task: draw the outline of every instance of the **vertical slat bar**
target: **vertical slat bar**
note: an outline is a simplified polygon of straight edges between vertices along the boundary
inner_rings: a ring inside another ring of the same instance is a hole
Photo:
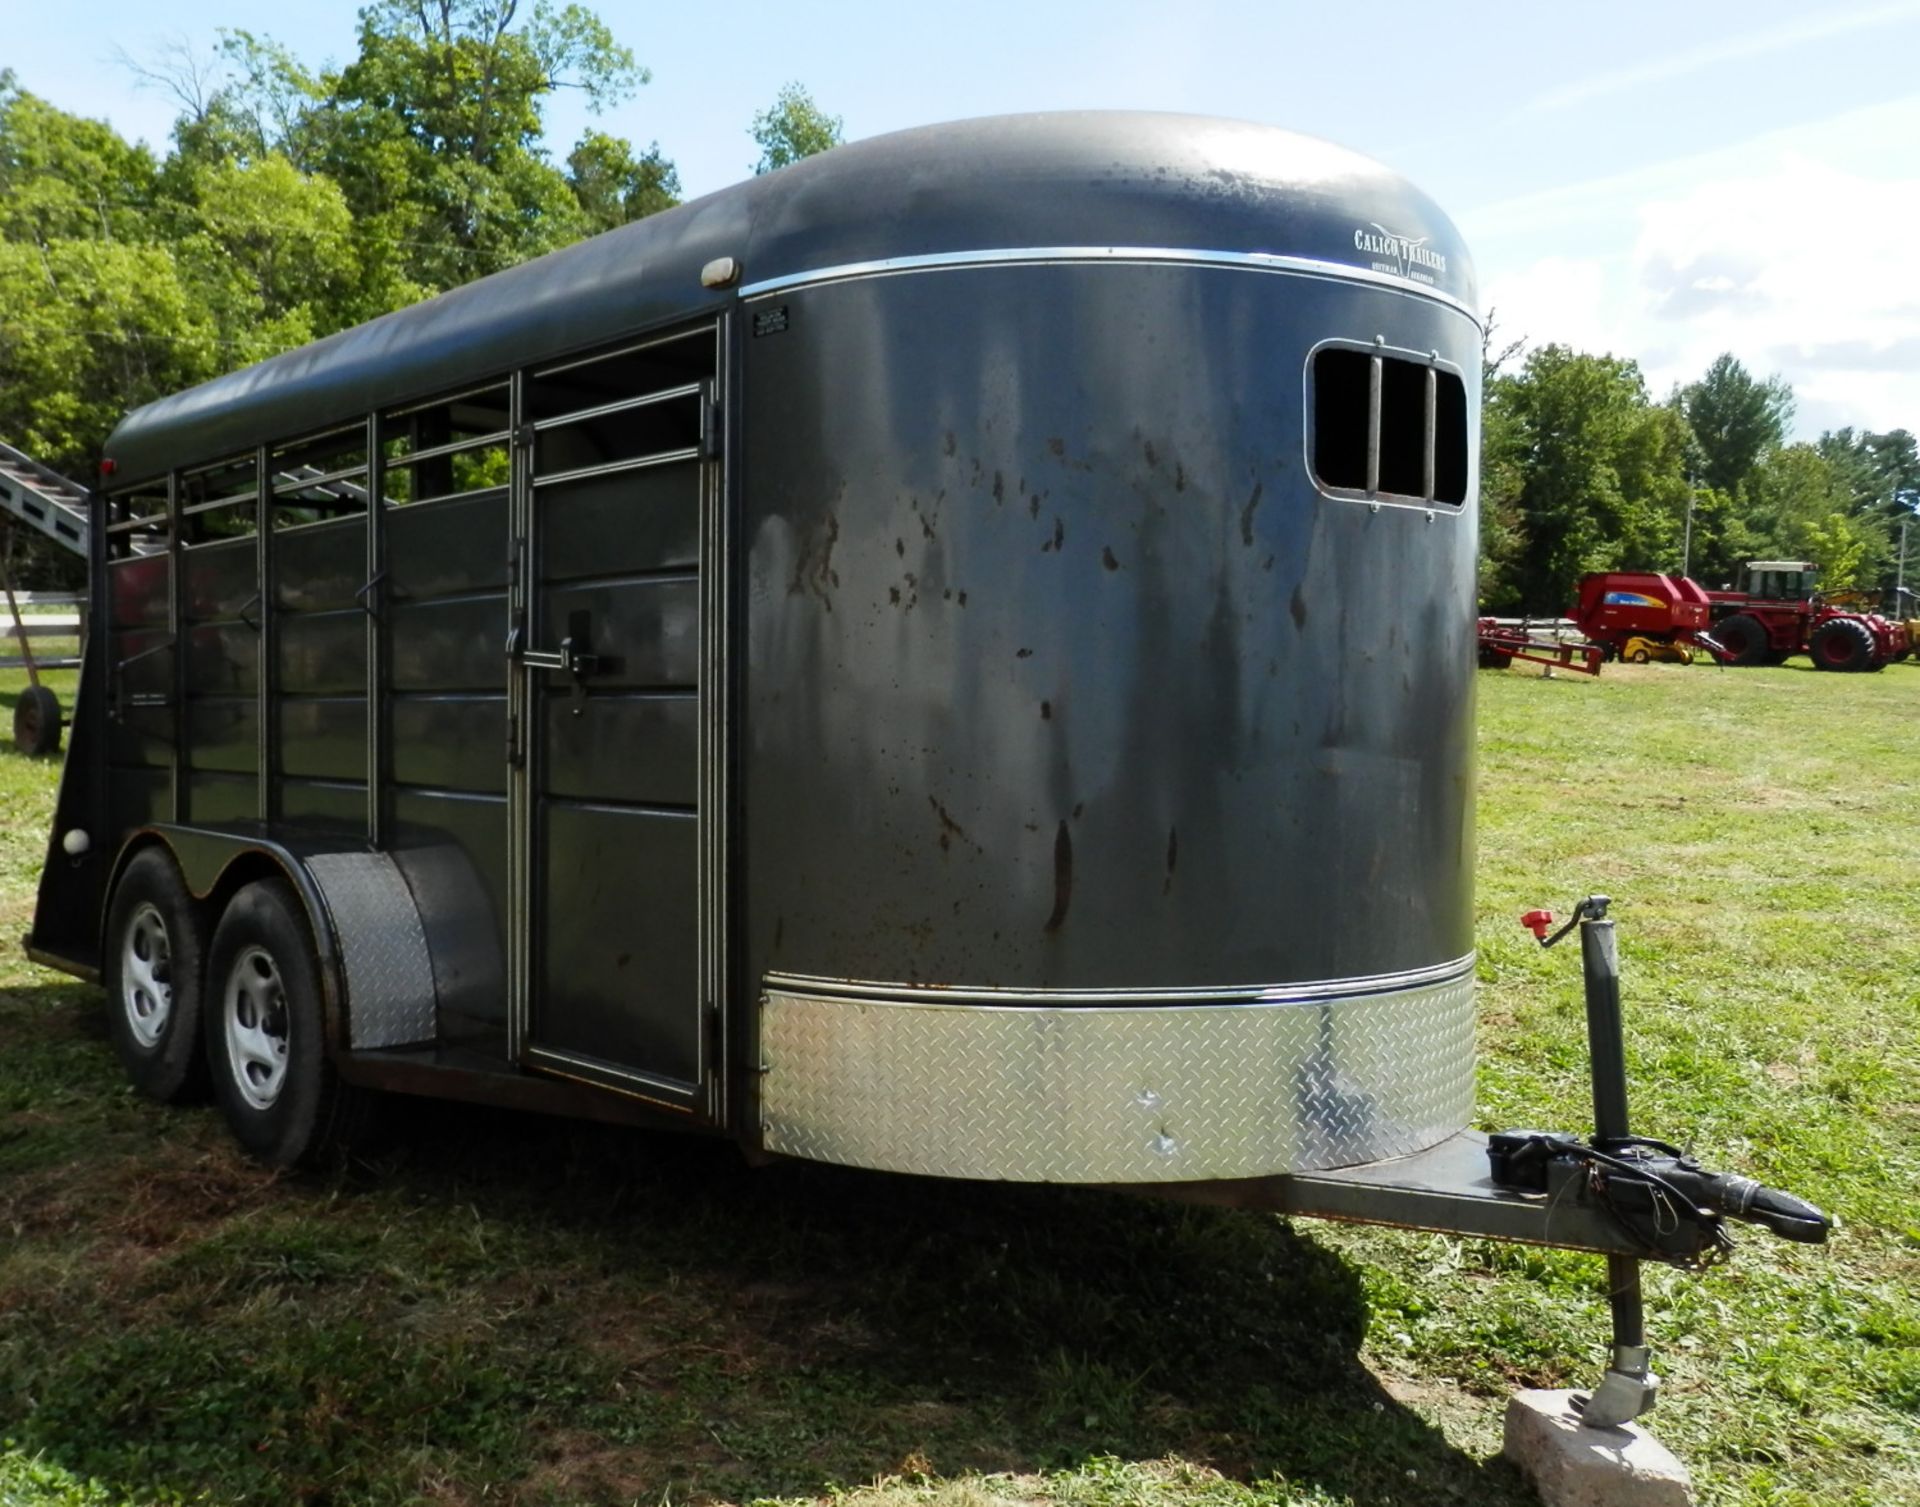
[[[517,658],[510,654],[506,657],[508,735],[507,740],[508,902],[508,1057],[517,1063],[524,1060],[529,1032],[531,1001],[531,846],[533,819],[529,764],[536,740],[530,726],[526,674]],[[531,563],[528,554],[533,447],[521,441],[526,417],[525,372],[516,370],[509,378],[510,475],[508,504],[509,554],[506,637],[528,632]]]
[[[188,645],[185,617],[183,554],[182,502],[179,471],[169,471],[167,486],[168,535],[168,628],[172,675],[171,699],[172,704],[171,791],[172,819],[177,823],[190,819],[189,781],[186,766],[188,731],[187,713]]]
[[[269,449],[263,445],[256,451],[256,590],[260,626],[256,636],[258,814],[261,822],[270,824],[276,819],[278,802],[274,771],[276,704],[278,684],[273,532],[275,503]]]
[[[386,509],[384,499],[383,425],[377,409],[367,419],[366,589],[362,600],[366,615],[366,736],[367,834],[370,845],[377,851],[388,846],[387,793],[388,779],[385,638]]]
[[[731,539],[727,453],[732,425],[727,423],[725,345],[720,324],[714,330],[714,375],[708,387],[706,421],[719,427],[718,453],[701,462],[702,549],[701,562],[702,657],[699,674],[700,715],[698,732],[699,932],[702,1026],[701,1067],[708,1117],[722,1122],[726,1108],[727,868],[729,770],[728,709],[730,682],[728,659],[728,613]]]
[[[75,718],[88,717],[92,736],[89,741],[87,821],[91,832],[103,835],[111,833],[111,771],[109,725],[114,714],[113,623],[108,565],[111,555],[107,526],[111,516],[111,504],[103,493],[91,493],[86,506],[90,522],[87,540],[89,613],[82,647],[82,677],[75,708]]]
[[[1383,381],[1383,358],[1377,354],[1371,358],[1369,380],[1369,411],[1366,468],[1366,492],[1370,497],[1378,494],[1380,471]]]

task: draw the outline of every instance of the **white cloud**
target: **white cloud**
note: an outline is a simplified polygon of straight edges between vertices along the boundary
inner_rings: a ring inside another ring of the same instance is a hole
[[[1731,351],[1755,372],[1785,375],[1800,397],[1799,431],[1805,436],[1832,425],[1920,429],[1920,286],[1913,275],[1912,248],[1920,242],[1920,173],[1910,156],[1897,163],[1874,153],[1835,149],[1848,134],[1817,128],[1801,133],[1779,133],[1742,147],[1497,205],[1467,220],[1489,230],[1485,303],[1497,308],[1502,329],[1536,343],[1555,341],[1639,358],[1655,393],[1697,376],[1721,351]],[[1920,136],[1920,100],[1894,107],[1911,141]]]
[[[1494,345],[1500,348],[1517,339],[1531,346],[1556,342],[1599,353],[1612,349],[1611,308],[1617,304],[1620,290],[1613,286],[1619,271],[1605,259],[1548,256],[1505,275],[1487,289],[1482,299],[1495,315]]]
[[[1531,113],[1558,110],[1692,74],[1719,65],[1808,45],[1825,39],[1908,20],[1920,14],[1920,4],[1907,2],[1797,19],[1766,30],[1728,38],[1654,59],[1633,67],[1606,72],[1553,89],[1529,101],[1522,109]]]

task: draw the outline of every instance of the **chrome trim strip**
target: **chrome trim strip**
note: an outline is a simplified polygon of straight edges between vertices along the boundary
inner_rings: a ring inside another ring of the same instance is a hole
[[[1139,1009],[1292,1005],[1312,1005],[1365,994],[1386,993],[1453,981],[1472,974],[1477,954],[1471,952],[1446,963],[1388,974],[1307,983],[1164,988],[1062,989],[1053,990],[875,981],[770,972],[763,976],[762,992],[835,999],[852,999],[908,1008],[974,1007],[995,1008],[1122,1006]]]
[[[751,300],[812,284],[930,270],[986,265],[1113,262],[1231,267],[1356,282],[1431,300],[1465,316],[1479,330],[1482,325],[1476,311],[1451,294],[1389,274],[1341,263],[1272,253],[1220,251],[1189,248],[1083,246],[986,249],[926,254],[872,260],[783,275],[747,285],[740,290],[740,299]]]

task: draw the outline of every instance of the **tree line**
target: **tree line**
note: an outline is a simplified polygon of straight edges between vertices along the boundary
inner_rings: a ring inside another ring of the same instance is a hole
[[[1548,344],[1521,355],[1516,345],[1493,351],[1486,354],[1481,459],[1481,601],[1487,611],[1557,613],[1572,601],[1581,574],[1610,568],[1685,573],[1711,586],[1737,583],[1744,562],[1759,558],[1809,560],[1821,566],[1823,588],[1885,591],[1900,572],[1901,522],[1920,508],[1920,454],[1911,431],[1828,430],[1812,443],[1787,441],[1795,405],[1791,389],[1779,377],[1757,378],[1732,353],[1720,355],[1700,378],[1655,401],[1636,362]],[[1920,562],[1920,526],[1909,551]]]
[[[109,431],[129,408],[680,202],[676,165],[663,151],[590,128],[562,153],[547,141],[543,107],[562,89],[580,93],[594,114],[632,95],[650,76],[596,14],[580,6],[516,0],[376,0],[360,12],[354,56],[341,67],[314,68],[268,37],[228,30],[208,57],[180,45],[128,65],[180,107],[168,147],[159,153],[100,122],[59,110],[0,69],[0,438],[79,479],[88,479]],[[792,84],[747,125],[764,172],[839,143],[843,125]]]
[[[544,108],[558,90],[578,91],[594,114],[632,95],[650,76],[592,10],[520,0],[375,0],[360,12],[354,55],[344,65],[314,68],[265,35],[227,30],[210,58],[182,46],[128,65],[180,107],[169,146],[159,153],[102,123],[56,109],[0,69],[0,437],[84,480],[115,422],[134,406],[675,204],[682,190],[673,161],[661,150],[590,128],[562,154],[547,141]],[[1812,558],[1830,586],[1886,586],[1896,572],[1897,520],[1920,506],[1920,462],[1912,433],[1829,432],[1812,444],[1787,442],[1793,394],[1724,355],[1699,379],[1656,402],[1635,362],[1551,345],[1528,351],[1487,349],[1481,477],[1481,601],[1487,610],[1559,611],[1582,572],[1603,568],[1682,569],[1717,585],[1752,557]],[[792,84],[748,124],[764,172],[837,145],[844,127]]]

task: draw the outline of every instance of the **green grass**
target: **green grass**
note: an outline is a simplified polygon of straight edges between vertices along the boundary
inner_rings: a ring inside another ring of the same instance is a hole
[[[389,1151],[328,1179],[270,1175],[237,1156],[211,1109],[159,1110],[122,1087],[93,992],[30,966],[10,946],[0,962],[0,1442],[0,1507],[116,1507],[120,1502],[847,1502],[850,1507],[1276,1507],[1280,1503],[1524,1504],[1528,1493],[1496,1454],[1503,1394],[1514,1385],[1590,1383],[1608,1332],[1597,1260],[1441,1238],[1300,1224],[1047,1188],[951,1186],[807,1167],[751,1172],[725,1147],[427,1104],[410,1107]],[[1920,1504],[1920,951],[1913,730],[1920,721],[1920,667],[1858,677],[1656,666],[1583,680],[1483,673],[1480,879],[1483,1124],[1581,1125],[1587,1113],[1577,951],[1540,952],[1514,921],[1521,909],[1610,892],[1622,932],[1636,1124],[1838,1209],[1846,1228],[1823,1250],[1746,1237],[1733,1264],[1698,1278],[1649,1268],[1652,1329],[1667,1388],[1655,1423],[1713,1504]],[[0,753],[0,934],[25,930],[57,769]]]

